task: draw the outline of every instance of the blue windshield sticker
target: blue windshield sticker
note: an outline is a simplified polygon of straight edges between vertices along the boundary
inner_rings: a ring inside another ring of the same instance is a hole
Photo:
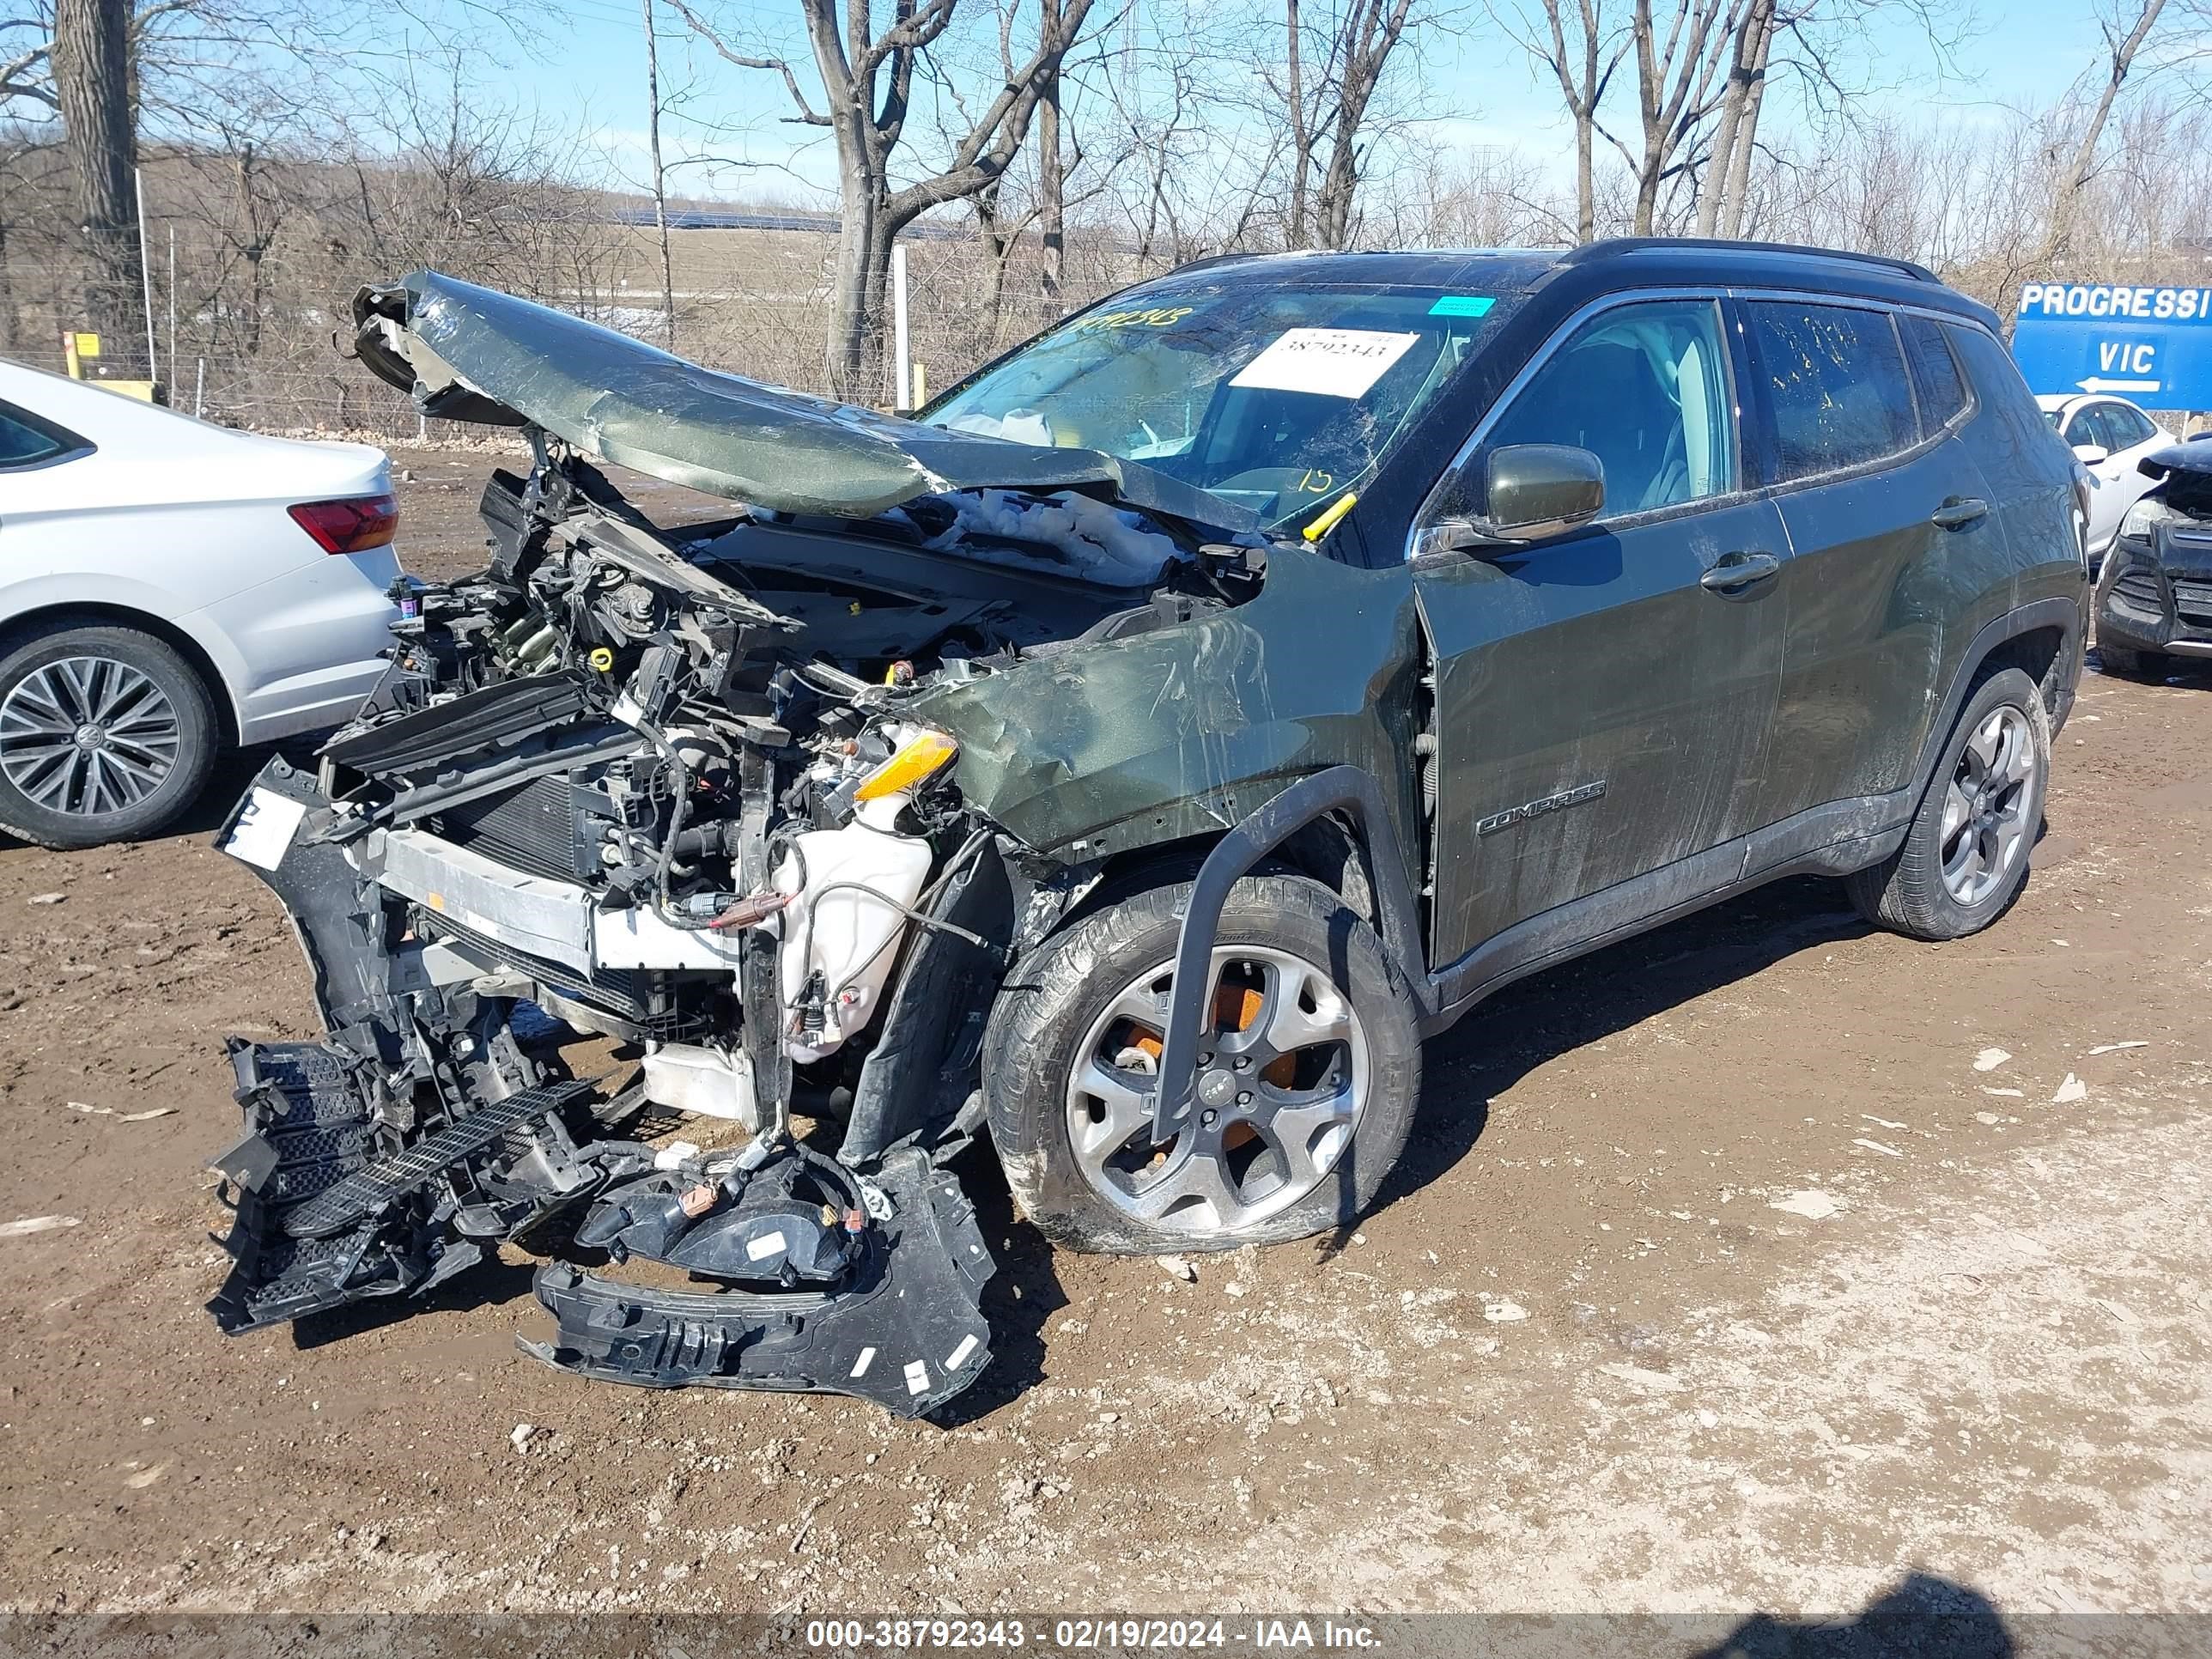
[[[1493,296],[1448,295],[1439,297],[1431,307],[1428,315],[1480,319],[1486,315],[1495,303]]]

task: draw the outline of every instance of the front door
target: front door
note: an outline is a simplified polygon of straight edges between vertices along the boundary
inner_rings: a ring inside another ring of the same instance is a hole
[[[1743,489],[1734,369],[1717,299],[1684,298],[1616,303],[1572,325],[1500,403],[1465,465],[1437,492],[1424,521],[1480,514],[1488,455],[1510,444],[1561,444],[1592,451],[1604,468],[1607,504],[1595,523],[1546,542],[1417,557],[1415,583],[1437,662],[1433,960],[1446,964],[1516,923],[1687,859],[1759,827],[1780,674],[1786,605],[1778,578],[1788,552],[1776,508]],[[1640,906],[1656,890],[1624,890],[1624,903]]]

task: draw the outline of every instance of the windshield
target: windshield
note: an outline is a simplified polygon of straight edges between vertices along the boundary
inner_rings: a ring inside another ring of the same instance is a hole
[[[1381,285],[1262,286],[1170,281],[1079,315],[1030,343],[926,412],[930,424],[1042,446],[1090,448],[1139,463],[1248,507],[1270,526],[1304,520],[1362,484],[1471,353],[1478,335],[1496,323],[1497,295]]]

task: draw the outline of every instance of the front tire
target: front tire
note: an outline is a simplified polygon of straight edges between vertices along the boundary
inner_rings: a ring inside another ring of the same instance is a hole
[[[1151,1144],[1152,1074],[1164,1031],[1167,994],[1190,882],[1143,890],[1085,916],[1039,949],[1001,992],[986,1037],[982,1079],[994,1142],[1018,1203],[1048,1237],[1076,1249],[1132,1254],[1215,1251],[1302,1237],[1348,1223],[1370,1204],[1405,1146],[1418,1088],[1419,1042],[1411,997],[1369,925],[1331,891],[1300,876],[1267,873],[1239,880],[1224,907],[1214,954],[1211,1029],[1200,1042],[1199,1097],[1188,1127],[1164,1148]]]
[[[2010,905],[2026,879],[2031,847],[2040,828],[2049,773],[2050,723],[2039,689],[2028,674],[2008,668],[1989,677],[1969,696],[1899,849],[1881,863],[1846,878],[1847,891],[1862,915],[1876,926],[1930,942],[1960,938],[1986,927]]]
[[[220,727],[205,683],[173,647],[148,634],[125,627],[58,623],[27,631],[0,644],[0,828],[27,842],[63,850],[143,837],[167,825],[199,795],[214,765]]]
[[[2162,679],[2166,670],[2166,658],[2160,653],[2106,643],[2100,639],[2097,647],[2101,672],[2132,679]]]

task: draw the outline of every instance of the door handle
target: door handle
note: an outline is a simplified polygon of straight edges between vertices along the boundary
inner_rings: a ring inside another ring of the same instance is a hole
[[[1956,530],[1973,524],[1986,517],[1990,510],[1988,501],[1978,498],[1952,498],[1931,514],[1930,520],[1935,526],[1948,530]]]
[[[1769,553],[1736,553],[1725,554],[1700,576],[1700,585],[1711,592],[1734,592],[1776,574],[1781,567],[1779,559]]]

